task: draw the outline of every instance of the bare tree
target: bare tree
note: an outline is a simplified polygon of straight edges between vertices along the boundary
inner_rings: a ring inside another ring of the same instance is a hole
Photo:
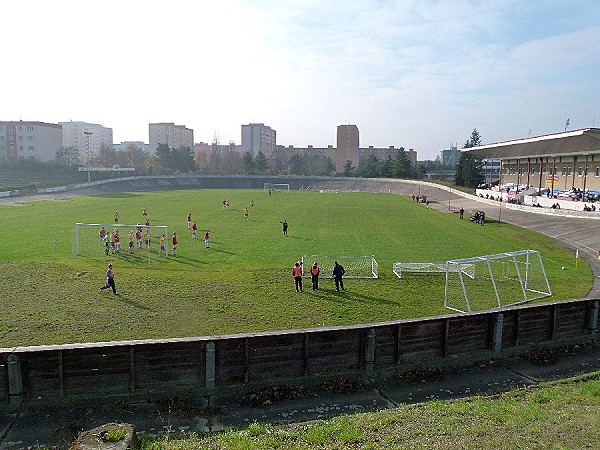
[[[78,148],[75,146],[62,146],[57,150],[55,160],[57,164],[65,167],[68,169],[80,163],[80,156]]]

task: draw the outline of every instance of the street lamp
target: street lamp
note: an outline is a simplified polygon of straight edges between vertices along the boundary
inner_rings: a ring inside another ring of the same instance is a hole
[[[86,136],[86,146],[87,154],[88,174],[88,183],[90,183],[91,162],[90,155],[90,149],[89,142],[90,136],[94,133],[90,131],[84,131],[84,135]]]

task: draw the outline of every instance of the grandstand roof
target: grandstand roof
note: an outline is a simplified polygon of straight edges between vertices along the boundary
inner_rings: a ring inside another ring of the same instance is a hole
[[[585,128],[577,130],[539,136],[509,141],[478,146],[463,150],[485,159],[503,159],[529,157],[547,157],[573,155],[600,154],[600,129],[596,128]]]

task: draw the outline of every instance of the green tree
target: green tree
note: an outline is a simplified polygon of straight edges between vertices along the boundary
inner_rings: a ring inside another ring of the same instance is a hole
[[[268,171],[269,167],[268,161],[264,154],[260,151],[259,151],[255,159],[254,164],[254,168],[258,174],[264,174]]]
[[[155,154],[158,158],[159,162],[162,167],[177,171],[187,172],[188,171],[196,171],[194,156],[191,151],[190,147],[185,147],[183,146],[177,149],[172,149],[166,144],[161,143],[157,147]]]
[[[396,153],[396,157],[392,164],[392,173],[395,178],[409,178],[412,173],[412,163],[410,160],[403,147],[400,147]]]
[[[255,166],[255,162],[251,153],[249,151],[244,153],[242,157],[241,164],[242,173],[247,174],[253,174],[254,172]]]
[[[391,158],[392,157],[379,161],[379,168],[378,172],[380,177],[389,178],[393,177],[393,161]]]
[[[168,145],[164,143],[159,143],[155,151],[155,154],[158,158],[160,165],[165,168],[171,168],[171,150]]]
[[[350,160],[346,160],[344,164],[342,175],[346,177],[352,177],[356,175],[356,170],[354,166],[352,166],[352,162]]]
[[[335,170],[335,165],[333,162],[330,157],[324,157],[324,161],[320,172],[318,175],[325,176],[330,176]]]
[[[459,158],[455,174],[455,183],[460,186],[475,188],[484,181],[484,177],[482,170],[482,163],[481,159],[476,157],[468,152],[462,152]],[[464,144],[463,148],[471,148],[482,144],[481,137],[477,129],[473,129],[470,137]]]
[[[180,148],[171,150],[171,168],[177,171],[185,172],[190,171],[195,171],[196,167],[194,157],[190,147],[181,146]]]
[[[370,154],[366,159],[362,159],[360,163],[358,172],[361,177],[374,178],[379,177],[379,161],[374,154]]]
[[[455,175],[455,181],[456,185],[466,187],[475,188],[483,182],[484,178],[482,171],[482,163],[481,159],[476,157],[468,152],[462,152],[459,158]]]
[[[470,138],[466,141],[463,147],[464,148],[469,148],[481,145],[481,138],[477,130],[475,129],[474,129],[471,134]]]

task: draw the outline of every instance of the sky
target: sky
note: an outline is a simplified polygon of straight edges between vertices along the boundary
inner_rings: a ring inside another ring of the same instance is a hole
[[[72,120],[101,124],[113,129],[114,142],[148,140],[148,123],[171,122],[193,129],[195,142],[241,143],[241,124],[260,122],[277,130],[277,144],[300,147],[336,145],[336,126],[356,123],[360,132],[360,146],[413,148],[421,160],[432,159],[452,145],[462,147],[476,128],[484,144],[564,131],[569,118],[568,130],[600,126],[600,2],[596,0],[344,0],[159,0],[112,0],[96,1],[66,0],[20,0],[3,3],[0,11],[1,73],[0,120],[23,120],[55,123]]]

